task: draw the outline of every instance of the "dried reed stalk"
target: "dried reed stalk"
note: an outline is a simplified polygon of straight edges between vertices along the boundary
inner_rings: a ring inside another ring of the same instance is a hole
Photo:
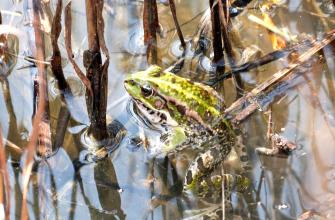
[[[171,11],[175,25],[179,39],[180,39],[181,45],[184,49],[185,51],[186,47],[186,44],[180,27],[177,17],[176,13],[176,9],[175,5],[174,0],[169,0],[169,3]]]
[[[236,63],[236,59],[233,50],[229,37],[228,30],[228,23],[230,19],[229,14],[228,2],[225,0],[218,0],[219,13],[221,28],[222,37],[224,45],[224,49],[226,53],[228,61],[232,70],[235,67]],[[237,74],[233,76],[234,81],[237,92],[238,97],[241,97],[243,94],[243,83],[241,77]],[[222,3],[222,1],[225,1],[225,4]]]
[[[54,75],[57,80],[58,86],[62,93],[67,92],[70,90],[68,84],[65,79],[62,67],[61,53],[57,42],[60,35],[61,29],[61,20],[62,4],[62,0],[58,0],[55,14],[53,19],[51,31],[51,41],[52,45],[53,53],[51,60],[51,68]]]
[[[3,140],[1,126],[0,129],[0,173],[1,179],[0,183],[1,193],[0,203],[4,205],[5,209],[5,220],[10,219],[10,186],[9,175],[7,166],[6,161],[6,156],[5,149],[3,145]]]
[[[39,99],[37,103],[37,109],[34,116],[33,121],[33,126],[32,132],[30,136],[29,142],[26,148],[27,153],[26,158],[23,169],[22,178],[23,179],[22,184],[23,189],[22,196],[22,200],[21,219],[24,220],[28,219],[27,197],[28,191],[28,186],[34,160],[34,156],[36,152],[36,146],[39,134],[40,134],[40,125],[43,119],[46,108],[46,74],[45,63],[41,62],[36,63],[38,70],[38,74],[37,78],[38,82],[38,91]],[[35,32],[36,52],[36,56],[37,60],[44,60],[44,47],[42,34],[40,28],[40,12],[41,6],[39,1],[33,1],[33,6],[34,16],[33,27]]]
[[[86,95],[86,102],[91,123],[88,133],[98,140],[102,140],[107,139],[106,113],[107,101],[107,71],[109,62],[108,57],[108,51],[104,41],[103,32],[104,25],[102,16],[103,2],[102,0],[86,0],[86,7],[88,43],[89,49],[84,51],[84,65],[86,69],[86,75],[92,84],[93,96]],[[107,61],[102,67],[102,59],[100,49],[101,47],[103,51],[107,56]]]
[[[147,44],[147,59],[149,63],[153,64],[157,64],[157,37],[156,33],[158,32],[159,28],[157,5],[156,0],[144,0],[143,18],[144,38],[144,42],[146,46]]]
[[[70,61],[77,75],[81,80],[85,86],[87,91],[88,91],[89,95],[93,96],[93,92],[91,87],[91,83],[84,73],[81,70],[77,64],[74,59],[74,56],[72,50],[71,34],[72,34],[71,28],[72,26],[71,4],[71,3],[71,1],[66,5],[64,13],[65,14],[64,18],[65,22],[65,28],[64,26],[65,32],[65,45],[69,61]]]
[[[219,8],[215,0],[209,0],[209,3],[211,15],[212,33],[212,38],[213,38],[212,42],[214,54],[213,62],[217,65],[217,72],[223,72],[225,71],[224,62],[224,58],[222,40],[222,36],[221,32],[220,21]],[[217,76],[219,75],[221,74],[217,74]]]

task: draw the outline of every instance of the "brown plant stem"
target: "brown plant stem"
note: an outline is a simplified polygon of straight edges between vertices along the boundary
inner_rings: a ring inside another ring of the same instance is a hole
[[[34,159],[33,161],[36,150],[36,145],[38,138],[40,128],[40,124],[45,116],[46,104],[46,74],[45,63],[41,62],[36,63],[38,70],[38,90],[39,98],[37,104],[37,109],[34,115],[33,122],[33,126],[32,132],[30,136],[30,140],[26,148],[27,152],[23,169],[22,178],[23,179],[22,184],[23,191],[22,194],[22,198],[21,219],[24,220],[28,219],[27,197],[29,180],[31,175]],[[37,60],[44,60],[44,47],[42,34],[40,28],[40,10],[41,6],[39,1],[33,1],[33,6],[34,16],[33,27],[35,31],[36,52],[36,56]]]
[[[175,25],[179,39],[180,39],[181,45],[184,49],[185,51],[186,47],[186,44],[180,27],[177,17],[176,13],[176,9],[175,5],[174,0],[169,0],[169,3],[171,11]]]
[[[219,8],[215,0],[209,0],[209,3],[211,15],[212,33],[212,38],[213,38],[212,42],[214,54],[213,62],[217,65],[217,76],[219,76],[219,73],[225,71],[224,62],[224,57],[223,50],[221,29],[220,27]]]
[[[74,56],[72,51],[71,34],[72,34],[71,30],[72,24],[71,5],[71,1],[66,5],[64,13],[65,27],[64,26],[65,32],[65,45],[69,61],[70,61],[77,75],[81,80],[85,86],[86,87],[86,91],[90,94],[88,95],[92,95],[93,93],[91,86],[91,82],[89,81],[85,75],[81,70],[77,64],[74,59]]]
[[[0,203],[4,205],[5,207],[5,218],[6,220],[10,219],[10,186],[9,175],[7,166],[6,161],[6,156],[5,149],[2,143],[3,143],[3,140],[1,126],[0,128],[0,175],[1,179],[0,184],[1,194],[0,199]]]
[[[147,45],[147,57],[148,63],[155,64],[157,64],[157,37],[156,33],[158,32],[159,28],[157,5],[156,0],[144,0],[143,18],[144,38],[144,44]]]
[[[58,86],[62,93],[67,92],[69,92],[69,86],[65,79],[64,74],[62,68],[61,57],[61,53],[57,42],[60,35],[61,29],[61,18],[62,4],[62,0],[58,0],[56,11],[53,19],[51,33],[51,41],[52,45],[53,53],[51,60],[51,68],[54,75],[57,80]]]
[[[87,29],[88,39],[88,43],[89,49],[84,52],[84,65],[86,69],[86,75],[91,83],[93,92],[93,96],[86,94],[86,102],[91,123],[89,130],[89,134],[93,136],[96,140],[103,140],[107,138],[106,116],[107,96],[107,67],[102,68],[102,59],[100,49],[101,42],[98,40],[103,38],[100,33],[100,39],[99,36],[99,32],[98,28],[101,28],[100,23],[98,23],[98,15],[101,19],[102,7],[103,3],[99,0],[98,1],[90,0],[86,0]],[[105,46],[104,50],[108,49]]]
[[[228,25],[227,21],[231,20],[228,14],[228,8],[227,1],[225,0],[218,0],[219,12],[220,21],[221,25],[221,30],[224,46],[225,51],[227,56],[227,59],[232,69],[236,66],[236,60],[229,37],[228,30]],[[237,74],[233,76],[235,84],[235,85],[237,92],[238,97],[241,97],[243,94],[243,83],[241,77]],[[222,1],[225,1],[225,4],[222,3]]]

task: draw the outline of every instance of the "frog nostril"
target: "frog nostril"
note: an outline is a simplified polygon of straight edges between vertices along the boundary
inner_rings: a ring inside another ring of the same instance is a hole
[[[133,80],[126,80],[125,82],[128,84],[132,85],[132,86],[136,84],[137,83]]]

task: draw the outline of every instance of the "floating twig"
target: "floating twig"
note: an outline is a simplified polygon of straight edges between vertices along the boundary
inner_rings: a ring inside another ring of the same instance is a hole
[[[259,101],[261,101],[262,97],[267,97],[265,94],[268,88],[275,85],[279,82],[285,77],[292,75],[292,73],[295,69],[308,60],[316,53],[324,47],[332,42],[335,38],[335,30],[331,30],[333,31],[328,32],[326,36],[323,40],[319,41],[315,40],[311,42],[312,47],[302,54],[296,59],[296,62],[292,63],[287,67],[281,70],[274,74],[271,78],[267,80],[239,99],[235,102],[228,108],[226,109],[225,113],[225,117],[232,118],[232,122],[235,124],[238,124],[251,114],[257,109],[258,109],[260,104]],[[234,117],[233,114],[237,111],[239,111]]]

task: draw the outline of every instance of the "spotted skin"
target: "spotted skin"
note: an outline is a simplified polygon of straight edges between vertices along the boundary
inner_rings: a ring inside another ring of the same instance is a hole
[[[187,172],[184,183],[185,189],[197,189],[204,192],[211,185],[204,181],[209,174],[217,167],[219,166],[229,153],[236,142],[236,135],[229,122],[222,117],[225,106],[223,98],[211,87],[180,77],[172,73],[164,71],[159,66],[152,66],[148,69],[131,75],[127,77],[124,84],[127,91],[131,96],[142,115],[155,127],[162,131],[162,138],[164,145],[159,149],[157,149],[157,153],[165,153],[184,149],[186,146],[203,151],[191,164]],[[236,147],[236,151],[239,155],[241,160],[247,162],[247,156],[244,149]]]

